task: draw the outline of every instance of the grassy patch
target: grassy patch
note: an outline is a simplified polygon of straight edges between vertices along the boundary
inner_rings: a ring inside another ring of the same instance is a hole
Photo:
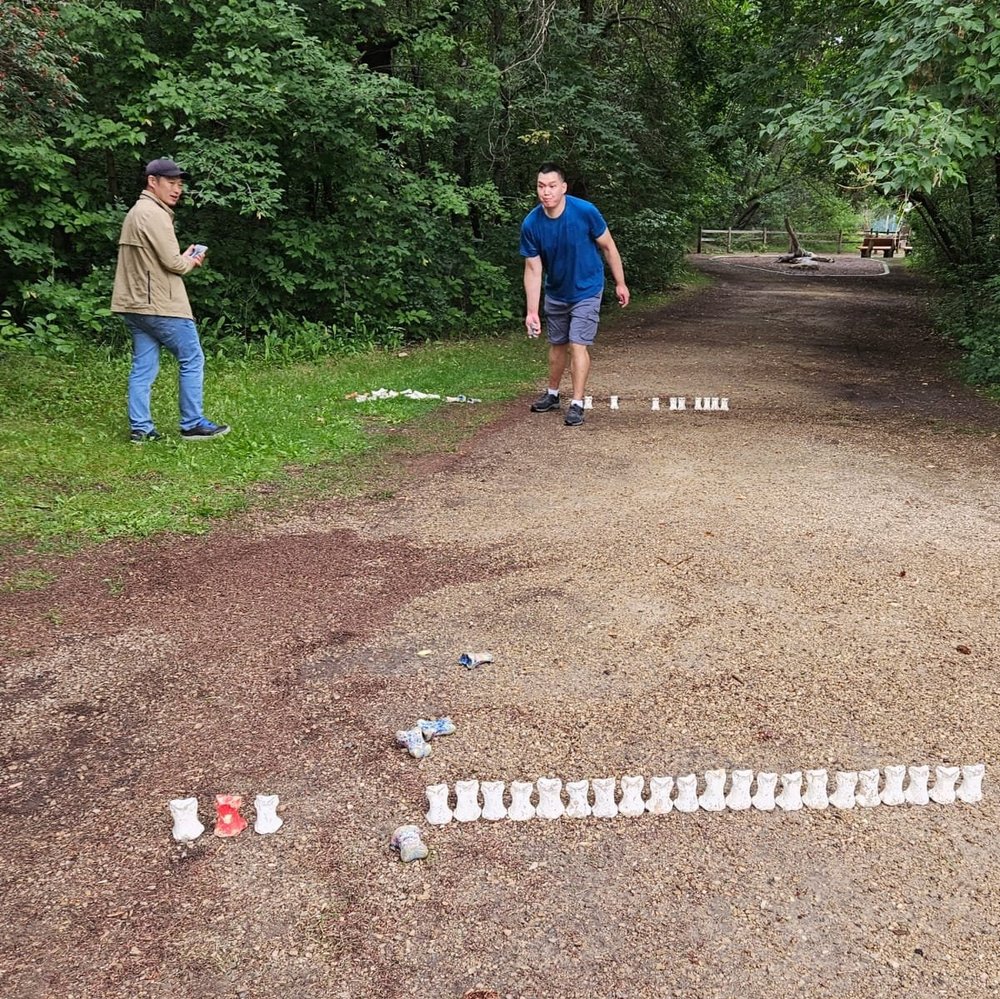
[[[56,578],[54,574],[40,569],[26,569],[17,572],[0,582],[0,592],[7,593],[23,592],[43,589]]]
[[[0,368],[0,539],[6,542],[31,539],[36,550],[62,550],[85,542],[118,537],[140,537],[163,531],[197,532],[251,503],[328,489],[351,493],[370,475],[380,454],[408,443],[391,430],[430,419],[443,430],[452,421],[465,435],[486,417],[468,413],[520,394],[544,372],[544,350],[520,336],[434,344],[396,352],[375,352],[282,367],[209,361],[206,374],[206,414],[235,428],[225,439],[193,443],[182,440],[177,430],[176,367],[167,353],[153,395],[154,418],[164,440],[140,445],[128,443],[124,399],[129,359],[77,355],[70,361],[8,354]],[[483,407],[401,399],[359,403],[344,396],[381,387],[482,398]],[[439,445],[448,439],[445,432],[434,435]]]

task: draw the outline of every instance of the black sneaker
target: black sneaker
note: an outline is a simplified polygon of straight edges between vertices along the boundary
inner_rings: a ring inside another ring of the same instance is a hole
[[[223,436],[230,431],[230,427],[224,424],[220,425],[206,419],[203,419],[199,424],[192,428],[185,430],[181,430],[181,437],[186,440],[198,441],[211,439]]]
[[[138,444],[149,442],[153,442],[161,440],[162,436],[154,429],[150,431],[132,430],[130,433],[130,442]]]
[[[553,395],[545,391],[536,401],[531,404],[530,411],[538,413],[561,409],[560,408],[559,394]]]
[[[564,420],[565,426],[581,426],[585,421],[583,408],[580,404],[572,403],[567,411]]]

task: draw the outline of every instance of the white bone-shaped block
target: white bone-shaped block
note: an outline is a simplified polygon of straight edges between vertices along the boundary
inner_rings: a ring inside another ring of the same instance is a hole
[[[756,776],[756,789],[751,799],[751,804],[755,809],[763,811],[773,811],[776,806],[775,799],[775,790],[777,785],[778,777],[777,773],[763,772],[758,772]]]
[[[425,740],[429,741],[439,736],[444,736],[452,734],[456,731],[456,727],[450,717],[445,716],[440,718],[430,719],[418,719],[416,727],[420,730]]]
[[[815,810],[827,809],[829,802],[827,791],[827,783],[828,777],[826,769],[812,769],[805,771],[806,789],[802,797],[802,803],[807,808]]]
[[[174,799],[169,802],[169,809],[173,820],[172,835],[175,840],[181,842],[190,842],[196,839],[204,833],[205,828],[198,818],[198,802],[196,797]]]
[[[592,808],[592,815],[597,818],[604,819],[614,818],[618,814],[618,810],[615,800],[615,780],[612,776],[608,778],[597,778],[591,781],[594,793],[594,804]]]
[[[928,792],[929,770],[929,765],[910,765],[908,769],[908,782],[904,792],[905,800],[912,805],[927,805],[930,800]]]
[[[396,828],[391,837],[390,846],[399,852],[401,861],[410,862],[426,858],[428,854],[428,847],[422,842],[418,827],[414,825],[407,825]]]
[[[510,786],[511,798],[511,804],[507,812],[507,818],[513,821],[528,821],[535,817],[536,811],[531,799],[534,786],[532,782],[513,781]]]
[[[666,814],[672,811],[673,805],[670,796],[674,782],[672,776],[655,776],[650,779],[650,796],[646,803],[646,809],[652,814]]]
[[[429,824],[436,825],[442,825],[450,823],[453,817],[453,813],[448,805],[449,788],[446,783],[429,786],[425,790],[429,804],[429,808],[426,817]]]
[[[719,411],[721,408],[721,399],[718,397],[712,397],[709,401],[709,409],[713,411]]]
[[[507,809],[503,800],[505,785],[503,781],[482,781],[480,787],[483,798],[482,819],[489,821],[497,821],[507,817]]]
[[[578,819],[589,817],[592,811],[588,798],[589,790],[589,780],[584,780],[567,782],[566,786],[569,802],[566,808],[566,814],[569,818]]]
[[[697,811],[699,805],[697,791],[697,777],[694,773],[677,777],[675,784],[677,793],[674,803],[674,808],[683,813],[691,813]]]
[[[584,397],[584,410],[593,410],[593,397],[588,395]]]
[[[642,796],[645,781],[643,776],[634,776],[626,775],[621,778],[622,797],[618,807],[619,813],[627,817],[637,817],[645,814],[645,803]]]
[[[479,801],[479,781],[475,779],[457,781],[455,785],[456,799],[456,807],[454,811],[454,818],[460,822],[469,822],[476,821],[482,816],[482,810]]]
[[[705,400],[701,397],[695,397],[695,402],[694,409],[698,411],[705,410],[703,409],[707,408],[704,404]]]
[[[794,811],[803,808],[801,796],[802,775],[801,770],[783,774],[781,778],[781,791],[775,797],[775,804],[785,811]]]
[[[896,806],[904,804],[906,800],[903,789],[903,785],[906,772],[906,765],[887,765],[884,769],[884,787],[880,794],[880,803],[889,806]]]
[[[255,812],[255,820],[254,829],[257,834],[266,835],[275,833],[283,824],[283,820],[276,814],[279,803],[279,796],[275,794],[268,795],[264,794],[257,794],[254,802]]]
[[[562,779],[554,778],[539,778],[537,782],[538,798],[538,804],[536,808],[536,818],[551,820],[560,819],[565,813],[565,808],[561,797],[562,787]]]
[[[964,803],[977,803],[983,799],[982,784],[985,774],[985,763],[966,765],[961,766],[962,779],[956,790],[956,798]]]
[[[874,807],[881,804],[879,789],[880,770],[876,769],[869,769],[858,772],[859,786],[855,796],[856,804],[861,807]]]
[[[725,799],[724,790],[727,774],[725,769],[713,769],[705,772],[705,789],[698,799],[699,806],[704,810],[712,812],[724,811],[725,807]]]
[[[619,410],[619,397],[616,395],[612,395],[610,398],[610,410]]]
[[[851,771],[837,771],[834,776],[835,782],[835,788],[829,799],[831,805],[839,809],[853,809],[856,803],[855,792],[858,781],[858,773]]]
[[[659,397],[653,397],[651,401],[651,411],[660,411],[660,401]]]
[[[730,412],[729,399],[724,396],[721,400],[720,410],[728,412],[729,410]]]
[[[952,804],[956,801],[955,785],[960,773],[959,766],[953,766],[937,765],[935,769],[935,781],[929,792],[929,798],[937,804]]]
[[[725,798],[726,807],[734,811],[741,811],[751,808],[751,786],[754,774],[752,770],[746,769],[738,769],[731,772],[731,787]]]

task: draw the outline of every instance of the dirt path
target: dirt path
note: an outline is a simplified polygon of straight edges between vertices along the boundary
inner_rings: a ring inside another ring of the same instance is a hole
[[[0,829],[6,861],[1,874],[0,993],[27,997],[457,997],[476,987],[510,997],[990,997],[1000,988],[1000,818],[994,771],[1000,748],[1000,581],[1000,409],[957,384],[927,329],[921,288],[902,269],[882,278],[822,278],[703,261],[716,286],[603,335],[591,380],[597,408],[581,431],[514,406],[461,453],[407,476],[393,497],[325,505],[187,541],[107,548],[54,566],[60,577],[44,592],[0,596],[3,659]],[[437,782],[701,773],[713,768],[779,771],[986,760],[985,800],[979,805],[710,814],[426,826],[424,787]],[[172,843],[166,800],[196,794],[207,824],[214,793],[279,793],[286,825],[277,836]],[[442,713],[459,726],[419,764],[391,745],[394,730]],[[650,396],[728,396],[731,414],[649,412]],[[432,851],[426,861],[402,866],[387,847],[393,828],[418,822]],[[474,672],[456,665],[460,650],[487,648],[498,661]]]

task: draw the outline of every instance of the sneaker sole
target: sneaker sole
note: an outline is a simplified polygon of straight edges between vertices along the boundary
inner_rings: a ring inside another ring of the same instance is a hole
[[[225,428],[227,429],[208,435],[186,435],[182,433],[182,440],[192,442],[197,442],[213,440],[224,436],[229,433],[231,428]]]

